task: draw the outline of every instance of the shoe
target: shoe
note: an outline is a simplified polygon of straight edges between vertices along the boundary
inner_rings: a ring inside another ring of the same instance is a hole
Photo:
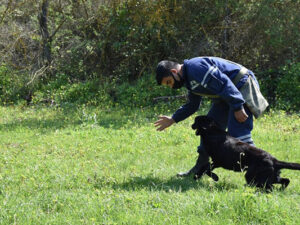
[[[200,154],[199,154],[198,158],[194,167],[192,167],[189,171],[185,172],[180,172],[176,175],[179,177],[186,177],[192,175],[190,174],[194,174],[194,175],[198,173],[199,171],[203,166],[203,160]],[[205,163],[204,165],[208,164],[206,163],[208,162],[204,162]]]
[[[197,166],[194,166],[194,167],[190,169],[190,170],[185,172],[181,172],[177,173],[177,176],[180,177],[186,177],[192,175],[190,174],[195,174],[196,170],[195,167]]]

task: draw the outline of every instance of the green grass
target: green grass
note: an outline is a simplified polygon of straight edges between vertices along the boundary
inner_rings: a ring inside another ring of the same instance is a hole
[[[244,186],[245,182],[242,173],[236,173],[222,169],[215,169],[221,180],[217,182],[206,176],[196,182],[191,178],[176,178],[175,173],[191,168],[196,160],[196,151],[199,139],[191,128],[194,116],[162,132],[156,132],[153,122],[160,113],[171,114],[173,109],[168,111],[165,107],[133,109],[106,109],[77,106],[61,108],[49,107],[27,107],[13,106],[0,108],[0,224],[210,224],[300,224],[300,171],[283,170],[282,175],[291,179],[291,184],[286,190],[280,191],[278,186],[271,194],[262,193],[257,189]],[[253,135],[256,145],[268,151],[281,160],[300,162],[300,118],[296,115],[287,115],[282,112],[272,112],[255,121]]]

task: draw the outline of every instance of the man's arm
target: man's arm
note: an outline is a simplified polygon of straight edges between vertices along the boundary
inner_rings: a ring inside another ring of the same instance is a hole
[[[204,83],[205,87],[220,96],[225,100],[226,100],[231,107],[236,111],[241,110],[245,101],[242,95],[232,82],[227,75],[223,74],[219,69],[215,69],[207,78]]]
[[[234,114],[236,119],[240,122],[244,122],[248,117],[243,107],[245,101],[242,95],[232,82],[227,75],[222,73],[215,65],[203,64],[202,63],[201,67],[195,67],[194,70],[195,70],[194,74],[198,74],[202,73],[206,75],[200,76],[194,75],[193,77],[194,81],[198,82],[199,84],[208,89],[225,100],[235,112]]]
[[[223,74],[219,69],[215,69],[213,73],[209,75],[207,81],[205,82],[206,88],[208,88],[227,101],[230,106],[230,107],[234,109],[234,115],[238,122],[243,122],[247,120],[248,116],[245,111],[243,105],[245,101],[242,95],[232,82],[227,75]]]
[[[194,113],[198,110],[201,102],[202,97],[189,92],[188,97],[188,102],[184,105],[179,108],[172,116],[172,117],[165,116],[161,116],[158,118],[160,119],[155,122],[155,126],[159,128],[156,129],[159,131],[161,131],[168,127],[185,119]]]
[[[177,123],[185,119],[196,112],[199,108],[202,98],[201,96],[193,94],[193,93],[189,91],[188,94],[188,102],[184,105],[179,108],[172,116],[172,119]]]

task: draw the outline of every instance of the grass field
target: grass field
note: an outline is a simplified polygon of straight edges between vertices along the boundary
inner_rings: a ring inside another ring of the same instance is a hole
[[[300,171],[283,170],[282,175],[291,179],[291,185],[283,192],[278,187],[270,194],[263,193],[256,189],[244,186],[245,182],[243,174],[219,169],[215,169],[221,180],[217,182],[206,176],[196,182],[191,178],[176,178],[175,173],[188,169],[194,164],[197,156],[196,151],[199,139],[191,128],[194,116],[162,132],[156,132],[153,123],[160,113],[172,114],[161,108],[135,109],[106,109],[78,106],[60,108],[39,106],[31,107],[11,106],[13,107],[0,107],[0,224],[179,224],[300,224]],[[287,115],[282,112],[271,112],[256,120],[253,135],[256,145],[268,151],[281,160],[300,162],[300,115]]]

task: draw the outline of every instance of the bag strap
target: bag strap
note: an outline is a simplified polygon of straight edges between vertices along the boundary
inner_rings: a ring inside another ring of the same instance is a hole
[[[232,82],[235,84],[233,85],[237,85],[237,84],[240,80],[242,78],[246,75],[248,74],[248,69],[244,67],[242,67],[239,72],[235,77]]]
[[[238,85],[237,84],[240,80],[242,78],[246,75],[248,74],[248,69],[244,67],[242,67],[239,72],[235,77],[232,82],[233,82],[234,85]],[[219,96],[215,95],[206,94],[198,93],[191,91],[193,94],[202,96],[206,97],[215,98],[219,98]]]

